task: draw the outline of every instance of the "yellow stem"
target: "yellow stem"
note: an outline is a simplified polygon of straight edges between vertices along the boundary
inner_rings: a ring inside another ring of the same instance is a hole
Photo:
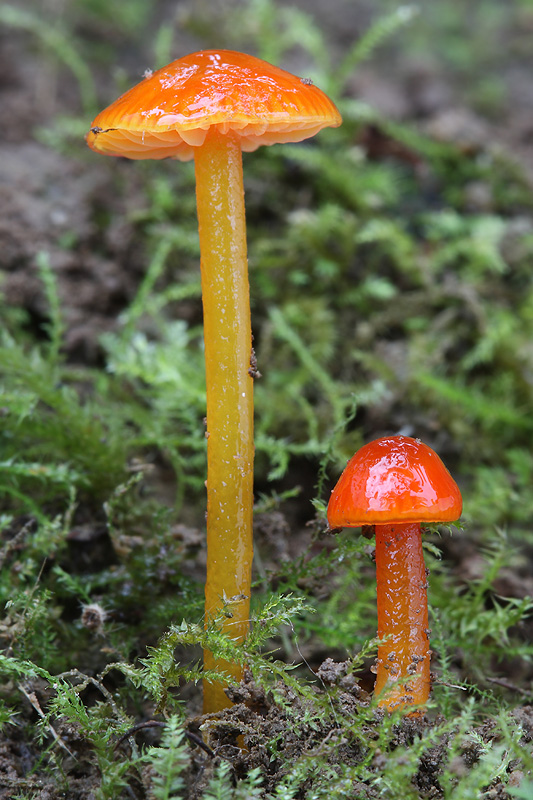
[[[241,149],[234,134],[223,135],[212,129],[195,155],[196,186],[200,241],[207,395],[207,573],[205,593],[206,623],[226,608],[221,629],[236,641],[242,641],[248,630],[252,555],[253,451],[253,379],[249,373],[251,354],[251,330]],[[231,705],[223,692],[224,684],[204,682],[204,713],[210,713]],[[216,659],[207,650],[204,654],[204,667],[226,671],[231,681],[239,682],[243,667]]]

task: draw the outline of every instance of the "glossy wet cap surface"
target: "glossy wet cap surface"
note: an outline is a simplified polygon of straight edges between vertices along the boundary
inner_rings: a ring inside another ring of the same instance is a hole
[[[300,141],[313,135],[323,128],[340,126],[341,117],[335,106],[322,91],[307,81],[255,57],[229,50],[206,50],[186,56],[146,76],[144,80],[125,93],[96,117],[86,138],[88,145],[96,152],[135,159],[158,159],[170,157],[186,161],[194,156],[194,148],[203,144],[207,131],[215,125],[222,133],[232,132],[238,135],[242,150],[251,151],[263,144]]]
[[[364,525],[410,522],[445,522],[457,520],[462,512],[462,500],[459,488],[437,454],[420,440],[402,436],[392,436],[375,440],[362,447],[349,461],[331,495],[327,515],[330,527],[356,527]]]

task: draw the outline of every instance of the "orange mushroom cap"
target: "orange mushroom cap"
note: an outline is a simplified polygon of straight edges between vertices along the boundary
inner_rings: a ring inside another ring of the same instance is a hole
[[[332,492],[327,511],[328,523],[332,528],[382,524],[425,522],[448,522],[458,519],[462,510],[462,498],[459,488],[437,454],[420,440],[403,436],[391,436],[375,440],[362,447],[350,460]]]
[[[160,159],[168,157],[186,161],[194,157],[194,148],[203,144],[208,129],[214,126],[224,133],[233,131],[238,134],[243,151],[253,151],[263,144],[300,141],[312,136],[324,127],[335,127],[341,124],[341,116],[334,105],[322,91],[308,82],[253,56],[229,50],[207,50],[185,56],[150,74],[95,117],[86,139],[88,144],[95,152],[134,159]]]

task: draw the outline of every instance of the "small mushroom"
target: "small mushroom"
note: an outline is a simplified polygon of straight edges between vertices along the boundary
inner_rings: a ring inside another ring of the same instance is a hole
[[[98,153],[135,159],[195,159],[197,206],[200,242],[207,394],[207,542],[206,621],[218,616],[226,606],[227,615],[222,629],[237,641],[242,641],[248,630],[252,553],[253,453],[253,384],[255,369],[251,332],[241,151],[253,151],[263,144],[302,141],[328,126],[337,127],[341,122],[340,114],[328,97],[315,86],[257,58],[233,51],[211,50],[190,54],[150,74],[98,115],[86,137],[88,145]],[[221,684],[204,683],[204,712],[212,712],[230,705]],[[204,666],[225,671],[237,683],[243,673],[239,666],[216,660],[206,652]]]
[[[390,711],[413,706],[423,709],[430,693],[430,657],[427,594],[427,577],[422,550],[421,523],[450,522],[458,519],[462,510],[462,500],[459,488],[436,453],[418,439],[402,436],[392,436],[378,439],[365,445],[351,458],[333,491],[328,505],[327,518],[331,528],[354,527],[373,525],[375,529],[378,627],[379,639],[375,691],[379,705]]]

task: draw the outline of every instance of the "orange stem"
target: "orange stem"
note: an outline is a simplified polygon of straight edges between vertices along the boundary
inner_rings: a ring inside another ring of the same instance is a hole
[[[196,149],[195,160],[197,203],[200,239],[207,398],[207,572],[205,592],[205,624],[225,610],[221,630],[237,642],[242,641],[248,632],[252,558],[253,448],[253,379],[249,373],[251,354],[251,330],[241,149],[235,136],[211,129],[203,145]],[[204,682],[204,714],[232,705],[223,692],[225,684]],[[242,666],[215,659],[209,651],[204,652],[204,666],[226,672],[231,682],[238,682],[242,675]]]
[[[379,705],[390,711],[414,705],[424,705],[428,700],[430,688],[430,659],[427,594],[427,579],[423,555],[420,524],[416,523],[375,525],[378,628],[378,638],[386,640],[378,646],[377,673],[375,690]]]

